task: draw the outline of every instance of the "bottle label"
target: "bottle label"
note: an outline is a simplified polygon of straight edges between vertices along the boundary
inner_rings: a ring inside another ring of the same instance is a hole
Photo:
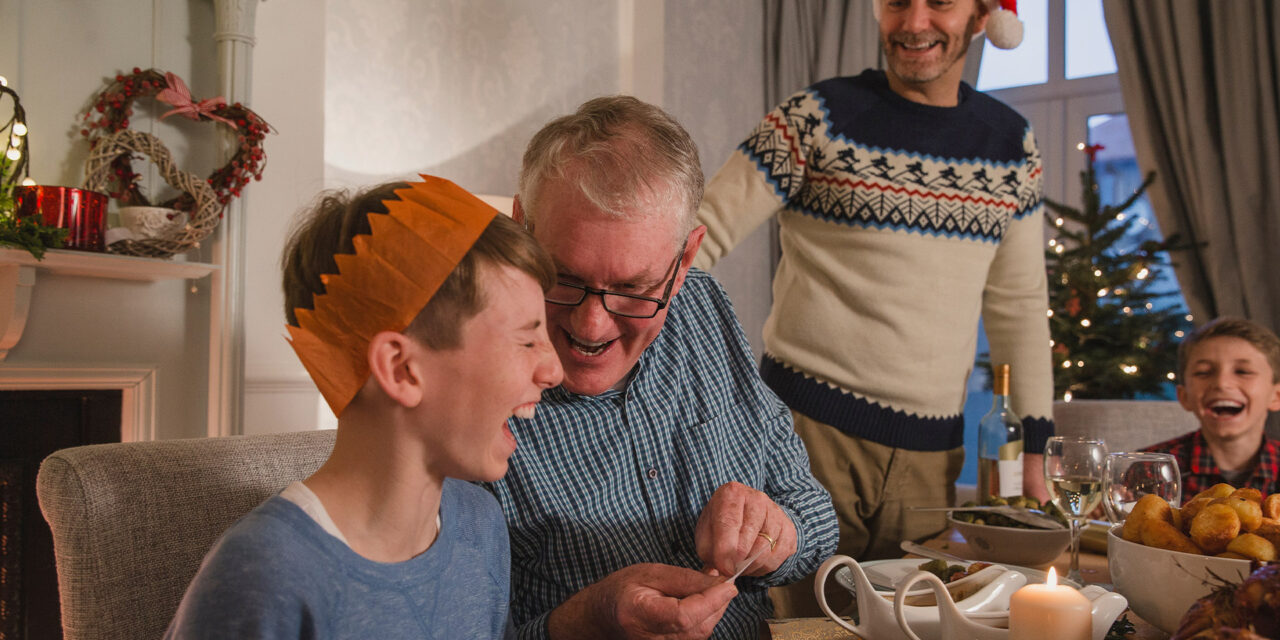
[[[1021,450],[1013,460],[1004,459],[1002,446],[1001,457],[997,464],[999,481],[998,496],[1005,497],[1021,496],[1023,492],[1023,455]],[[1017,442],[1020,449],[1021,442]]]

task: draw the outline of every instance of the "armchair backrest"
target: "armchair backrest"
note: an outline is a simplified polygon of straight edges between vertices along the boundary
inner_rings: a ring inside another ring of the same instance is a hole
[[[1196,418],[1174,401],[1124,400],[1074,400],[1070,402],[1056,401],[1053,407],[1056,435],[1077,435],[1100,436],[1106,441],[1109,451],[1133,451],[1171,439],[1200,428]]]
[[[232,523],[290,483],[307,477],[329,456],[335,439],[333,430],[262,435],[93,445],[56,451],[42,462],[37,479],[37,494],[42,511],[52,530],[65,640],[160,638],[208,549]]]

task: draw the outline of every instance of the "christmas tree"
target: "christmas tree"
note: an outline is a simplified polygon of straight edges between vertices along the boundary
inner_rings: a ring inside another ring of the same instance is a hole
[[[1139,187],[1119,204],[1102,204],[1094,164],[1101,145],[1081,146],[1089,158],[1081,176],[1083,195],[1081,209],[1046,199],[1048,223],[1054,235],[1046,251],[1049,297],[1049,316],[1056,399],[1109,399],[1165,396],[1175,373],[1177,344],[1192,329],[1191,318],[1182,304],[1177,289],[1159,283],[1168,281],[1169,252],[1188,248],[1175,234],[1161,239],[1141,223],[1142,217],[1127,213],[1155,178],[1150,172]]]

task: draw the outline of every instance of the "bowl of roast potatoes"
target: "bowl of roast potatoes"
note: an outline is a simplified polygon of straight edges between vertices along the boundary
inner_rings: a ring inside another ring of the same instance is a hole
[[[1154,495],[1147,495],[1139,500],[1123,524],[1112,527],[1108,535],[1108,565],[1117,591],[1128,599],[1131,608],[1140,617],[1168,633],[1175,631],[1181,618],[1197,600],[1226,583],[1239,583],[1250,573],[1252,562],[1276,562],[1280,541],[1280,493],[1264,496],[1258,490],[1218,484],[1198,494],[1179,508]]]

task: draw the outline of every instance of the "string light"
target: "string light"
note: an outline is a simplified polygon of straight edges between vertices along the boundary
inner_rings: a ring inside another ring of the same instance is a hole
[[[1147,310],[1149,310],[1153,308],[1153,304],[1150,302],[1148,302],[1144,305]]]
[[[1051,348],[1055,346],[1056,342],[1051,338],[1049,341],[1049,345]]]
[[[27,177],[22,180],[21,183],[22,186],[34,186],[36,183],[34,179]]]
[[[1087,327],[1091,326],[1091,322],[1089,319],[1085,318],[1080,321],[1080,325],[1083,327]]]
[[[1127,316],[1128,315],[1132,314],[1132,310],[1130,306],[1126,306],[1122,308],[1123,314],[1124,312]]]
[[[1101,288],[1103,289],[1099,289],[1097,293],[1097,297],[1101,298],[1106,296],[1109,292],[1109,290],[1105,288]]]
[[[7,86],[7,80],[4,76],[0,75],[0,86]]]
[[[1073,398],[1073,393],[1072,395],[1071,391],[1068,391],[1064,392],[1063,397],[1064,402],[1071,402]]]
[[[1193,317],[1192,314],[1187,314],[1185,317],[1186,321],[1191,322],[1193,321]]]
[[[1121,364],[1120,367],[1121,371],[1129,375],[1136,375],[1138,371],[1138,367],[1136,365],[1128,364]]]
[[[1165,377],[1171,381],[1176,379],[1176,375],[1172,372],[1168,372]]]
[[[1185,332],[1181,330],[1177,330],[1179,331],[1175,331],[1175,336],[1179,338],[1183,338],[1185,334]]]
[[[1081,360],[1080,360],[1076,362],[1076,366],[1081,368],[1084,366],[1084,362]]]
[[[1149,271],[1146,267],[1142,267],[1135,277],[1140,280],[1145,279],[1149,275]]]
[[[1056,239],[1051,238],[1048,242],[1048,246],[1052,247],[1056,246],[1057,242]]]
[[[1086,146],[1084,142],[1080,142],[1076,145],[1077,150],[1084,150]]]
[[[25,136],[28,130],[26,126],[23,122],[15,122],[12,128],[13,135],[18,136]]]
[[[11,148],[6,151],[6,157],[12,161],[16,161],[20,159],[22,154],[19,149],[15,148]]]
[[[1058,244],[1054,249],[1056,253],[1060,254],[1064,252],[1065,248],[1065,246],[1061,244]]]
[[[1072,367],[1072,362],[1068,360],[1067,360],[1063,362],[1062,366],[1064,369],[1068,369]]]
[[[1048,309],[1047,312],[1047,317],[1053,317],[1054,313],[1054,312],[1052,309]]]
[[[1103,274],[1101,270],[1099,269],[1095,269],[1093,273],[1095,277],[1101,277]]]
[[[1057,217],[1054,222],[1055,226],[1060,227],[1064,226],[1064,219],[1060,217]]]
[[[1126,217],[1124,213],[1119,213],[1115,216],[1116,220],[1121,221],[1125,220],[1125,216]]]

